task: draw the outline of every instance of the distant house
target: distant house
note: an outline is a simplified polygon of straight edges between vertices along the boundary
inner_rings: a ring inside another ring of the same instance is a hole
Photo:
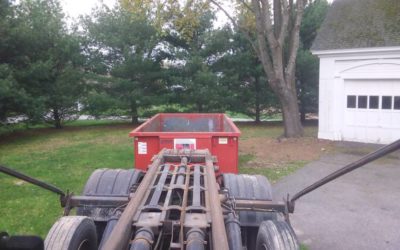
[[[335,0],[332,5],[312,47],[312,52],[320,58],[319,97],[319,126],[318,137],[323,139],[379,143],[389,143],[400,138],[400,0]]]

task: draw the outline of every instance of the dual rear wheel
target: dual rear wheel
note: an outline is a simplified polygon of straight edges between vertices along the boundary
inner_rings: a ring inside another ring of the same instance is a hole
[[[291,226],[284,220],[284,216],[278,212],[267,212],[245,211],[241,211],[238,213],[244,242],[248,250],[295,250],[299,249],[299,246],[297,238]],[[223,174],[223,187],[228,189],[229,195],[237,199],[272,200],[272,190],[271,185],[265,176],[257,175],[251,175],[241,174],[237,175],[233,174]]]
[[[69,216],[61,217],[51,228],[45,240],[45,250],[97,250],[108,220],[112,216],[113,208],[85,207],[79,207],[77,210],[77,216]],[[89,178],[83,190],[82,194],[88,196],[129,196],[132,190],[132,187],[138,183],[143,175],[143,172],[132,169],[127,170],[123,169],[98,169],[93,172]]]

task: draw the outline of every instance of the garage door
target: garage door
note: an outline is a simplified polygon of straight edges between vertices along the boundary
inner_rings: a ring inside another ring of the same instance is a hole
[[[345,90],[344,103],[344,116],[342,130],[342,140],[377,143],[389,143],[400,138],[400,80],[346,80],[344,83]]]

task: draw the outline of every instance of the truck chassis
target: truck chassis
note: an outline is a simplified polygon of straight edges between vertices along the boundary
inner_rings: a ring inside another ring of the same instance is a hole
[[[217,175],[216,159],[206,150],[184,150],[164,149],[154,157],[146,173],[136,170],[96,170],[89,179],[82,196],[67,195],[61,200],[67,216],[73,207],[77,208],[77,216],[69,216],[63,217],[53,225],[45,241],[45,249],[59,249],[76,243],[65,238],[61,246],[59,236],[65,231],[78,231],[79,225],[67,222],[79,220],[86,223],[83,218],[89,220],[92,227],[87,229],[95,232],[97,243],[88,244],[89,238],[81,240],[81,244],[100,249],[244,249],[261,249],[257,244],[267,240],[268,232],[272,232],[276,228],[280,228],[274,237],[280,236],[285,249],[297,249],[298,245],[296,237],[288,221],[288,212],[284,202],[272,202],[271,187],[265,176],[258,176],[227,174]],[[263,224],[267,229],[267,234],[255,236],[262,221],[268,221],[273,225]]]

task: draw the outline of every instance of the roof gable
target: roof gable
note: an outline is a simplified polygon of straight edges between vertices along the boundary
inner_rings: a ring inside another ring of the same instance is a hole
[[[358,48],[377,47],[400,46],[400,0],[335,0],[330,8],[324,21],[312,46],[312,50],[326,50],[343,49]]]

